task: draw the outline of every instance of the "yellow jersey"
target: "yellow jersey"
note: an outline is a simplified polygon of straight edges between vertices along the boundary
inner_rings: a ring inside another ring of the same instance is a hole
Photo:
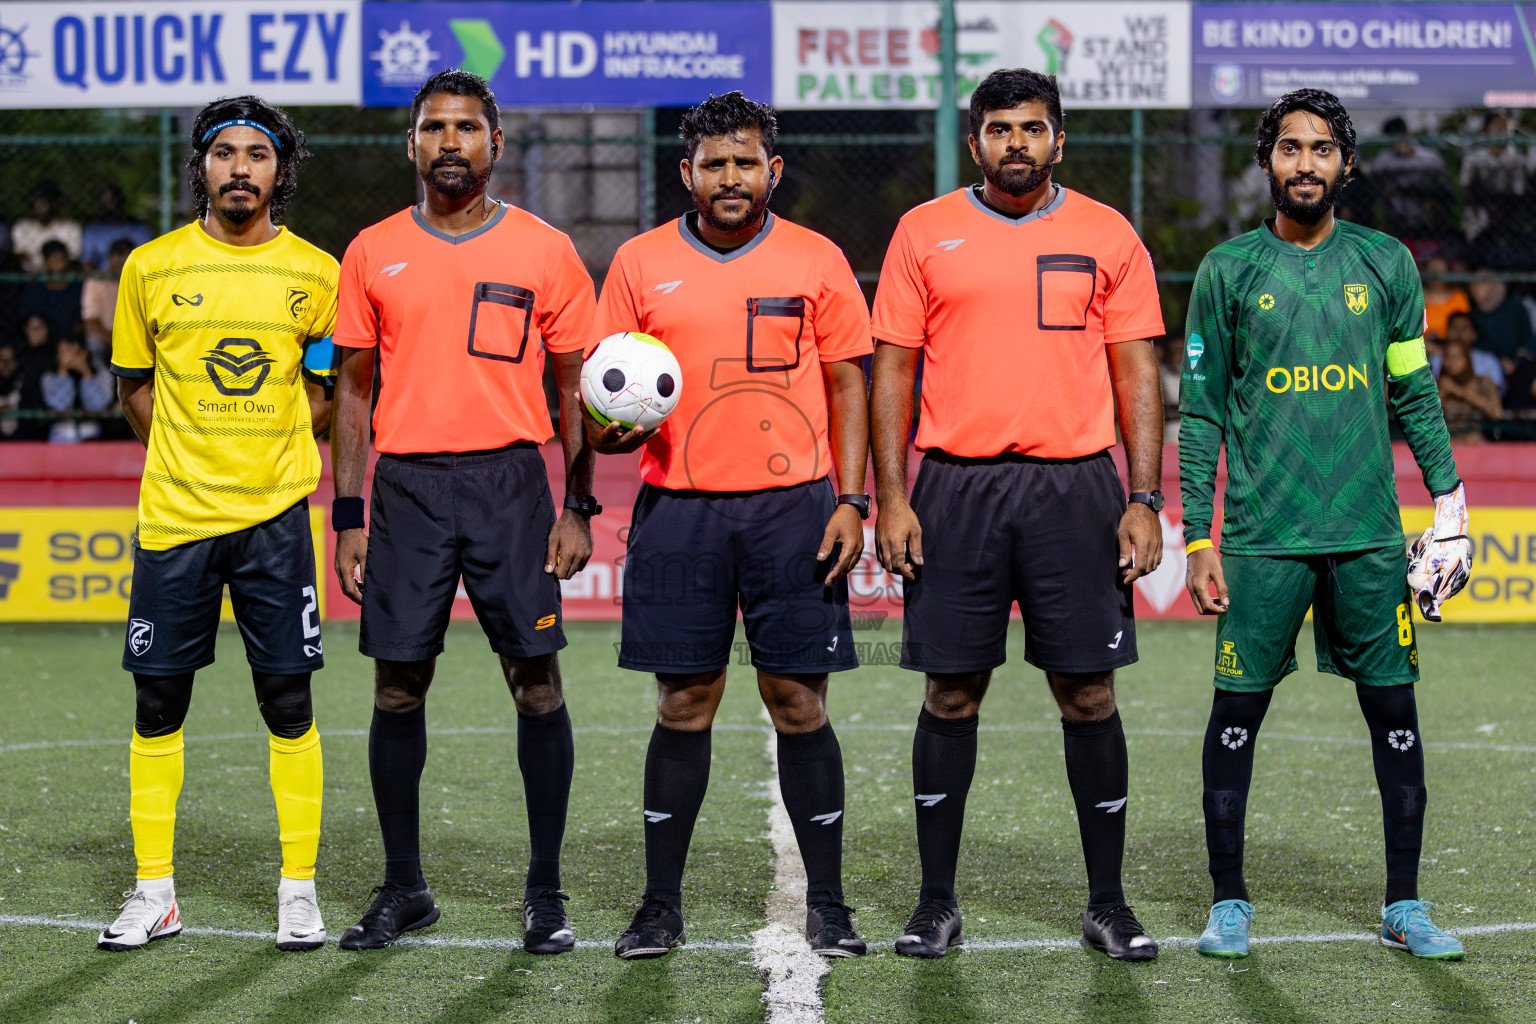
[[[219,243],[196,221],[133,250],[122,272],[113,330],[111,371],[122,378],[153,378],[153,415],[139,504],[138,542],[145,549],[160,550],[245,529],[277,515],[316,489],[321,470],[304,379],[327,384],[335,380],[330,335],[334,329],[339,268],[336,259],[281,227],[275,239],[255,247]]]

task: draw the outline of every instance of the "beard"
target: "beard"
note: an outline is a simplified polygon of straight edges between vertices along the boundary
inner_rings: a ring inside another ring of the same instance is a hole
[[[739,231],[751,224],[764,213],[771,197],[772,187],[754,197],[751,193],[738,190],[717,191],[713,196],[705,197],[696,192],[692,196],[700,219],[716,230],[727,232]],[[740,214],[732,216],[721,216],[716,213],[713,205],[715,201],[736,197],[750,199],[749,207]]]
[[[1331,184],[1314,175],[1295,176],[1282,182],[1270,171],[1266,170],[1271,198],[1277,212],[1298,223],[1308,225],[1317,224],[1333,209],[1345,184],[1345,175],[1341,172]],[[1289,188],[1304,182],[1310,182],[1322,186],[1321,194],[1313,201],[1307,203],[1290,196]]]
[[[1020,155],[1015,152],[1008,152],[995,164],[983,164],[983,174],[986,181],[1006,194],[1018,198],[1036,190],[1051,178],[1056,150],[1053,148],[1051,159],[1043,164],[1036,164],[1026,156],[1027,164],[1025,168],[1003,168],[1003,162]]]
[[[218,192],[219,199],[234,192],[243,192],[259,202],[253,202],[243,205],[230,205],[216,204],[217,212],[222,219],[237,225],[242,224],[254,217],[264,207],[259,201],[261,197],[261,189],[251,183],[230,181],[220,186]]]
[[[419,176],[427,187],[447,198],[461,198],[482,191],[487,187],[492,171],[490,165],[482,172],[477,172],[469,161],[459,157],[440,157],[432,162]],[[445,175],[438,172],[447,167],[459,168],[468,173]]]

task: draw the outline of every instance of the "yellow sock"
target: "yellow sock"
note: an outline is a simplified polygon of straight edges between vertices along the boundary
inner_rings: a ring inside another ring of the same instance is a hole
[[[182,729],[177,729],[173,734],[146,739],[135,731],[130,745],[130,815],[139,880],[171,877],[173,871],[172,860],[176,805],[183,780],[184,766]]]
[[[283,859],[281,877],[298,880],[312,879],[315,874],[321,819],[323,769],[319,734],[313,722],[308,731],[300,737],[291,740],[270,734],[270,779],[276,806]]]

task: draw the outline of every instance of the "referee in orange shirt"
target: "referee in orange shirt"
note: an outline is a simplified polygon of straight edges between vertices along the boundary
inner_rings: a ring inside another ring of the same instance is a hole
[[[507,680],[518,711],[518,758],[526,796],[531,852],[522,912],[527,951],[554,954],[574,948],[574,936],[563,907],[559,859],[575,756],[556,654],[563,646],[559,582],[584,567],[592,548],[587,517],[600,511],[591,497],[592,461],[579,414],[562,398],[561,434],[566,460],[566,508],[557,519],[539,446],[552,432],[542,384],[545,350],[551,353],[563,397],[578,387],[583,347],[591,342],[595,303],[592,283],[569,238],[525,211],[488,199],[485,188],[503,143],[495,100],[482,78],[454,69],[428,79],[414,99],[408,149],[424,185],[425,201],[362,231],[343,257],[335,343],[342,350],[333,433],[337,573],[344,593],[362,604],[360,649],[377,662],[368,760],[385,853],[385,876],[368,911],[340,940],[345,949],[378,948],[440,916],[420,867],[418,786],[428,750],[424,706],[460,577]],[[366,536],[361,496],[375,379],[380,381],[373,423],[379,453]]]
[[[903,216],[887,254],[875,300],[872,429],[879,512],[875,537],[881,563],[906,581],[902,666],[926,673],[926,695],[913,744],[913,772],[922,885],[916,910],[895,947],[903,956],[938,957],[963,939],[954,881],[966,801],[976,761],[978,712],[995,668],[1003,663],[1010,606],[1017,600],[1026,626],[1025,660],[1043,670],[1061,710],[1067,772],[1079,820],[1090,888],[1082,942],[1122,960],[1152,960],[1158,949],[1126,905],[1121,880],[1127,800],[1127,750],[1114,697],[1114,670],[1137,661],[1131,583],[1160,561],[1162,410],[1157,364],[1149,339],[1164,333],[1150,257],[1131,227],[1117,212],[1050,180],[1065,140],[1056,78],[1021,69],[994,71],[972,93],[969,145],[985,181],[925,203]],[[909,505],[906,490],[907,441],[918,356],[925,359],[917,446],[926,452]],[[1130,503],[1111,458],[1117,411],[1129,463]]]
[[[807,938],[818,955],[846,958],[866,952],[843,896],[841,872],[844,782],[842,756],[825,704],[829,672],[856,668],[845,575],[862,553],[868,426],[863,357],[872,351],[867,304],[844,254],[830,241],[767,210],[784,161],[773,153],[777,121],[771,109],[736,92],[711,98],[684,114],[680,131],[687,150],[680,171],[697,209],[622,245],[603,286],[598,317],[600,333],[639,330],[668,344],[680,363],[683,385],[676,410],[645,442],[624,574],[621,667],[655,674],[660,696],[643,774],[647,889],[630,926],[616,942],[616,954],[625,960],[661,956],[683,943],[682,880],[689,842],[709,781],[712,721],[723,695],[739,605],[761,695],[777,733],[781,789],[807,871]],[[600,451],[632,449],[643,435],[591,425]]]

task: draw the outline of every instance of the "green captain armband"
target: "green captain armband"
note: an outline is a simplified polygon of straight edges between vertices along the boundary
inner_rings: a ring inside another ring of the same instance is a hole
[[[1389,344],[1386,353],[1386,369],[1389,376],[1395,378],[1403,377],[1416,370],[1429,365],[1423,336],[1410,339]]]

